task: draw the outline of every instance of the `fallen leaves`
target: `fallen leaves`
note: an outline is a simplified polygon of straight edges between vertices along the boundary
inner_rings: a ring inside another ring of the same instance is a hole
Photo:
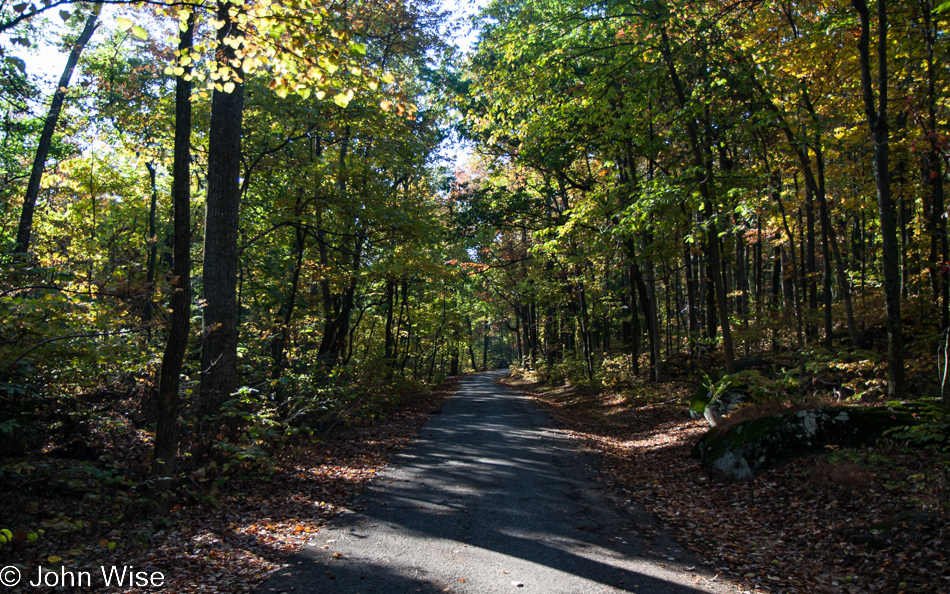
[[[0,567],[22,562],[31,572],[38,564],[67,563],[76,570],[103,566],[133,566],[165,574],[164,590],[181,594],[250,592],[272,572],[289,567],[285,560],[316,537],[325,522],[347,506],[393,455],[410,442],[432,414],[457,386],[452,382],[436,392],[405,398],[401,408],[373,426],[350,428],[315,445],[305,441],[284,451],[277,461],[277,469],[268,482],[236,477],[221,486],[213,502],[189,500],[176,503],[165,517],[134,517],[117,523],[105,521],[103,511],[109,511],[116,501],[102,501],[82,495],[80,487],[90,494],[89,483],[39,491],[30,483],[6,486],[11,494],[0,508],[0,525],[32,531],[33,525],[46,527],[38,539],[27,538],[0,548]],[[124,472],[136,473],[148,466],[149,442],[138,432],[114,432],[111,439],[133,439],[101,444],[120,461]],[[75,460],[42,460],[25,461],[20,467],[24,481],[30,481],[29,471],[40,463],[70,477]],[[99,583],[84,591],[105,591]],[[81,546],[91,543],[94,553]],[[140,592],[132,588],[122,592]]]
[[[619,504],[641,505],[661,519],[664,528],[705,563],[744,590],[779,592],[950,592],[950,560],[946,545],[950,530],[946,509],[950,508],[950,487],[946,458],[927,456],[917,451],[881,447],[837,452],[831,461],[818,457],[799,459],[742,484],[719,484],[705,478],[689,451],[706,430],[705,421],[690,420],[685,413],[686,393],[665,404],[629,406],[626,398],[567,388],[531,390],[536,400],[555,417],[560,427],[600,455],[601,488]],[[675,383],[652,387],[666,390],[665,401],[677,391]]]

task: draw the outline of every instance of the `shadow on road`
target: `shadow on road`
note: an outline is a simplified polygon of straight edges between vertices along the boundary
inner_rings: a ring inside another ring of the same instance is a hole
[[[261,587],[260,592],[274,591],[364,593],[497,591],[576,592],[632,591],[682,594],[724,590],[683,567],[689,561],[674,543],[654,531],[648,515],[630,510],[619,511],[606,504],[592,484],[589,457],[577,451],[577,444],[546,426],[546,418],[525,398],[492,381],[500,371],[466,378],[457,395],[446,403],[441,414],[425,428],[414,446],[402,455],[356,503],[357,512],[338,518],[285,568]]]

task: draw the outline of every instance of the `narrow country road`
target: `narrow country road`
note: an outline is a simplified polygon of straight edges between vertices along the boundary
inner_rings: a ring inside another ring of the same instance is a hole
[[[612,592],[664,593],[727,592],[727,587],[710,581],[672,541],[658,534],[648,514],[609,504],[597,489],[592,457],[580,451],[578,444],[549,426],[548,418],[527,398],[494,381],[506,373],[496,371],[466,377],[457,393],[444,404],[442,412],[427,425],[417,439],[354,504],[359,511],[339,516],[281,570],[259,588],[259,592],[395,594],[458,592],[483,593],[509,592],[563,593]]]

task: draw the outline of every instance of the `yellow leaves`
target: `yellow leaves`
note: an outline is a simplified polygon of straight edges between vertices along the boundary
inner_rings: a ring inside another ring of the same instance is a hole
[[[345,109],[354,96],[354,92],[353,89],[347,89],[341,92],[334,96],[333,100],[335,104]]]
[[[191,15],[191,11],[186,10],[182,10],[178,12],[177,17],[179,21],[179,30],[182,32],[186,32],[188,25],[188,21]]]
[[[393,102],[389,100],[384,100],[380,102],[380,108],[384,111],[388,111],[392,108],[393,104]]]
[[[223,90],[224,92],[229,94],[233,92],[235,88],[235,83],[229,81],[223,85]]]
[[[127,31],[132,28],[134,24],[132,20],[124,17],[117,17],[116,20],[116,24],[121,31]]]
[[[387,72],[381,76],[381,78],[382,82],[386,84],[391,84],[395,82],[395,78],[391,73]]]
[[[317,62],[318,66],[329,74],[333,74],[337,69],[338,71],[338,66],[332,62],[328,56],[323,55],[318,58]]]

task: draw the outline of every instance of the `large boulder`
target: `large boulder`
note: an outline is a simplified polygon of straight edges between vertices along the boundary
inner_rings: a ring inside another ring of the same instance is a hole
[[[857,447],[875,442],[887,429],[915,424],[917,420],[914,408],[901,405],[886,408],[876,407],[825,407],[750,420],[736,425],[723,431],[711,430],[700,440],[693,452],[701,458],[704,471],[713,479],[726,482],[750,480],[763,470],[794,458],[822,452],[827,445]]]

